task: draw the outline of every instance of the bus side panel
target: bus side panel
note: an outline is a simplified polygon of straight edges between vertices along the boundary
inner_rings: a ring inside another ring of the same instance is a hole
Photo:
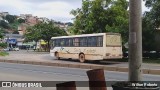
[[[63,47],[58,51],[57,49],[57,53],[58,52],[60,57],[65,58],[79,59],[79,54],[83,53],[85,55],[85,59],[88,60],[102,60],[103,58],[103,54],[104,48],[102,47]]]
[[[106,47],[106,54],[104,58],[105,59],[118,59],[122,58],[122,47],[118,46],[120,47]]]
[[[55,52],[58,52],[59,54],[61,47],[55,47],[54,49],[50,50],[50,56],[55,57]]]

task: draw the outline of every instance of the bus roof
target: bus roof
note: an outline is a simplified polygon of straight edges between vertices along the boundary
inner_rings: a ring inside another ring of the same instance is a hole
[[[92,34],[86,34],[76,35],[64,36],[53,37],[50,39],[63,38],[67,38],[80,37],[84,37],[91,36],[95,36],[108,35],[121,35],[118,33],[94,33]]]

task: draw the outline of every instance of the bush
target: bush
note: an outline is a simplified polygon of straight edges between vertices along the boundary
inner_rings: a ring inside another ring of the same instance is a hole
[[[0,48],[6,48],[7,46],[7,44],[5,43],[0,43]]]
[[[0,56],[5,56],[10,54],[6,52],[1,52],[0,50]]]

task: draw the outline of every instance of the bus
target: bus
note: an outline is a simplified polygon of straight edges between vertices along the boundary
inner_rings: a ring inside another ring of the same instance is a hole
[[[79,59],[80,62],[84,62],[87,60],[98,60],[115,59],[119,59],[123,57],[122,52],[122,46],[121,35],[118,33],[97,33],[95,34],[88,34],[76,35],[68,36],[52,37],[51,40],[51,44],[50,55],[54,57],[56,57],[56,59],[64,58],[69,59]]]

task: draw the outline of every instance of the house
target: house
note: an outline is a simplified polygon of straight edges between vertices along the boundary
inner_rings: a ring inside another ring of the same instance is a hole
[[[33,26],[38,23],[38,19],[37,16],[30,16],[26,18],[26,23],[31,26]]]
[[[26,31],[26,30],[29,25],[28,25],[24,23],[20,24],[18,27],[18,31],[20,35],[24,35]]]
[[[38,22],[50,23],[49,22],[50,20],[48,18],[44,17],[40,17],[39,19],[38,17]]]
[[[7,14],[8,15],[10,14],[7,12],[0,12],[0,16],[4,16],[4,18]]]

